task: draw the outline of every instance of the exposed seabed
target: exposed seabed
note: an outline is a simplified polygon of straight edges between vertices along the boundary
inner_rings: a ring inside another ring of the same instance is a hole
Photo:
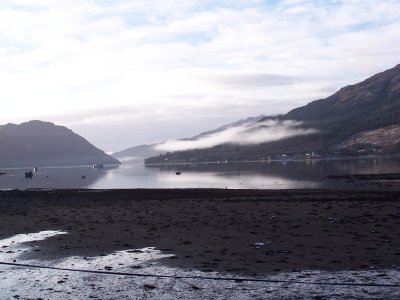
[[[163,265],[158,260],[170,256],[152,247],[114,252],[109,255],[94,257],[70,257],[57,260],[24,260],[24,254],[41,249],[34,245],[36,241],[68,233],[60,231],[43,231],[38,233],[22,234],[0,241],[0,262],[16,265],[0,265],[0,298],[5,299],[36,299],[40,298],[59,299],[223,299],[273,299],[292,298],[341,299],[345,298],[396,299],[400,298],[400,271],[396,269],[386,270],[344,271],[333,272],[304,270],[293,272],[285,272],[268,276],[248,278],[256,281],[246,281],[241,277],[215,272],[202,272],[194,270],[184,270]],[[45,266],[53,269],[33,267],[35,266]],[[85,272],[85,270],[100,272],[96,273]],[[119,276],[115,273],[127,273]]]

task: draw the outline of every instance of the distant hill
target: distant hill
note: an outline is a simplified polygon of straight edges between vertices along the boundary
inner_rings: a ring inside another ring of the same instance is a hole
[[[379,151],[383,153],[398,153],[400,149],[400,130],[396,129],[400,122],[400,65],[375,75],[357,84],[346,86],[328,98],[317,100],[291,111],[284,115],[263,118],[257,122],[264,122],[270,119],[282,121],[287,120],[301,121],[303,128],[315,128],[319,133],[292,137],[270,142],[252,145],[223,144],[211,148],[190,150],[170,153],[162,156],[147,159],[145,163],[159,163],[167,160],[179,162],[188,161],[247,160],[255,160],[282,154],[297,155],[313,152],[328,155],[340,153],[349,154],[360,151]],[[379,138],[383,133],[390,129],[390,140]]]
[[[19,125],[13,124],[8,124],[0,126],[0,167],[22,167],[45,166],[55,166],[93,164],[119,164],[118,160],[106,154],[101,150],[95,147],[82,137],[76,134],[71,130],[62,126],[57,126],[52,123],[39,121],[29,121]]]
[[[155,149],[156,144],[152,144],[148,145],[145,144],[141,145],[135,146],[112,154],[113,157],[116,158],[122,162],[143,162],[146,158],[158,155],[164,153],[164,151],[160,151]]]

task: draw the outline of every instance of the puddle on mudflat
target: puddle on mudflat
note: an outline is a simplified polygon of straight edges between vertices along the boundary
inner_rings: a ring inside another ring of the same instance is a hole
[[[90,273],[0,265],[0,299],[35,299],[39,298],[60,299],[85,299],[89,298],[100,299],[175,299],[179,298],[188,299],[247,299],[260,298],[264,299],[289,298],[307,298],[320,297],[329,299],[356,298],[381,298],[383,294],[388,299],[399,299],[400,293],[399,288],[395,287],[346,286],[312,285],[285,283],[234,281],[195,279],[162,278]],[[60,260],[19,260],[20,251],[35,251],[27,243],[66,233],[58,231],[47,231],[24,235],[20,235],[0,241],[0,250],[0,261],[5,262],[17,261],[17,263],[64,268],[110,272],[121,272],[125,273],[182,276],[222,277],[235,278],[235,276],[218,273],[205,273],[198,271],[191,271],[168,267],[158,263],[159,259],[169,256],[154,248],[134,249],[126,251],[120,251],[107,255],[95,257],[71,257]],[[262,277],[268,280],[281,280],[306,282],[384,284],[400,284],[400,270],[370,270],[368,271],[347,271],[337,272],[303,271],[276,274]]]
[[[34,242],[44,240],[48,238],[60,235],[67,234],[67,232],[63,231],[52,231],[43,231],[36,233],[19,234],[12,237],[0,240],[0,262],[14,262],[22,254],[38,250],[38,246],[34,245]]]
[[[18,247],[22,245],[23,243],[37,241],[44,240],[51,237],[68,233],[64,231],[52,231],[48,230],[50,231],[42,231],[37,233],[19,234],[12,237],[6,239],[0,240],[0,248],[15,247],[13,248]]]

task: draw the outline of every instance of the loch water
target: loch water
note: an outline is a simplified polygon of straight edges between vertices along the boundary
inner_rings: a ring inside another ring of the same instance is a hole
[[[25,178],[25,173],[29,168],[0,169],[1,173],[7,173],[0,176],[0,189],[57,188],[121,189],[138,188],[217,188],[240,189],[292,189],[315,188],[364,189],[400,189],[400,181],[378,182],[339,180],[326,179],[326,175],[396,173],[400,173],[400,157],[372,157],[367,158],[291,161],[206,163],[152,165],[145,165],[141,163],[124,163],[119,166],[105,166],[101,168],[94,168],[90,166],[56,167],[39,167],[33,174],[32,178]]]

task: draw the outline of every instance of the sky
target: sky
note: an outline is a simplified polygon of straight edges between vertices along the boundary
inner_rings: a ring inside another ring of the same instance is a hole
[[[0,5],[0,83],[1,109],[0,124],[17,123],[38,119],[66,126],[107,152],[117,151],[136,145],[192,136],[234,121],[252,116],[281,114],[314,100],[326,97],[346,85],[355,83],[400,63],[400,0],[329,0],[325,1],[283,0],[93,0],[1,0]]]

